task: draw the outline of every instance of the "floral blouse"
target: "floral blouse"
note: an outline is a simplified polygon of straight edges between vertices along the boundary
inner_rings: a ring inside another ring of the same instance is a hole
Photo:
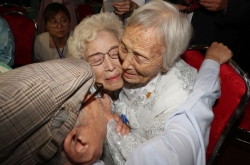
[[[142,143],[155,137],[163,133],[164,129],[165,121],[175,108],[183,102],[192,91],[194,81],[197,71],[182,60],[180,58],[175,64],[166,74],[160,73],[148,83],[143,86],[140,84],[125,84],[119,96],[119,100],[113,103],[113,113],[124,114],[128,120],[128,123],[131,128],[131,132],[127,135],[121,135],[115,131],[116,122],[112,120],[108,123],[107,140],[108,146],[112,157],[115,163],[119,165],[125,164],[125,162],[132,150]]]

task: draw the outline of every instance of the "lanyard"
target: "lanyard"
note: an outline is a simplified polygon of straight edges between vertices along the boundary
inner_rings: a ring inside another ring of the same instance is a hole
[[[54,37],[52,37],[52,40],[56,48],[58,54],[60,58],[64,58],[63,54],[65,46],[63,47],[62,51],[60,50],[54,40]],[[65,43],[65,45],[66,45],[66,44]]]

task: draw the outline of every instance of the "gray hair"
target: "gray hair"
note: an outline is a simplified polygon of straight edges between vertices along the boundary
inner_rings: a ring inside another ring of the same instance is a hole
[[[74,30],[73,36],[70,37],[68,41],[69,55],[74,57],[77,58],[83,58],[85,55],[86,47],[86,43],[90,42],[96,39],[97,33],[101,31],[106,31],[112,33],[120,40],[123,32],[123,26],[121,21],[120,21],[118,15],[117,17],[114,13],[110,13],[106,12],[108,13],[102,13],[93,15],[82,20],[79,25],[76,26]]]
[[[159,38],[165,47],[165,50],[163,56],[163,68],[169,70],[173,66],[175,62],[180,56],[184,52],[188,45],[192,36],[192,29],[191,25],[184,14],[180,13],[178,9],[173,5],[168,2],[161,0],[151,0],[150,2],[139,8],[134,11],[134,12],[128,20],[126,27],[139,27],[143,29],[154,28],[156,32],[156,37]]]

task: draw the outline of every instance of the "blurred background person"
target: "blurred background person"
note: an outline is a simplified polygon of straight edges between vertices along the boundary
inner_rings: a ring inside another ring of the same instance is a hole
[[[40,4],[40,5],[36,20],[38,28],[38,33],[36,34],[40,34],[46,31],[47,29],[45,28],[46,24],[46,22],[44,20],[44,11],[48,4],[55,2],[63,4],[66,6],[70,14],[69,19],[70,17],[71,22],[70,23],[70,29],[73,30],[77,24],[77,19],[75,11],[74,2],[71,0],[42,0]]]
[[[37,36],[35,41],[34,48],[34,61],[37,62],[41,62],[55,59],[64,58],[67,56],[68,52],[68,47],[67,43],[68,39],[73,33],[70,29],[70,23],[71,21],[69,12],[66,7],[65,5],[58,3],[51,3],[45,8],[44,13],[44,21],[46,24],[46,28],[48,32],[45,32]]]
[[[250,38],[250,1],[246,0],[183,0],[168,0],[172,3],[177,4],[179,8],[182,12],[186,13],[190,20],[194,30],[194,34],[190,42],[191,45],[210,45],[214,41],[222,43],[228,47],[234,54],[233,59],[245,70],[250,74],[250,67],[248,67],[248,62],[247,58],[248,50],[248,46],[250,43],[249,36]]]

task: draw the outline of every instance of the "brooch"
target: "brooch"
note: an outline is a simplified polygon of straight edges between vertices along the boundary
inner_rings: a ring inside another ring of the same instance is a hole
[[[150,96],[151,96],[152,92],[148,92],[146,95],[147,100]]]

